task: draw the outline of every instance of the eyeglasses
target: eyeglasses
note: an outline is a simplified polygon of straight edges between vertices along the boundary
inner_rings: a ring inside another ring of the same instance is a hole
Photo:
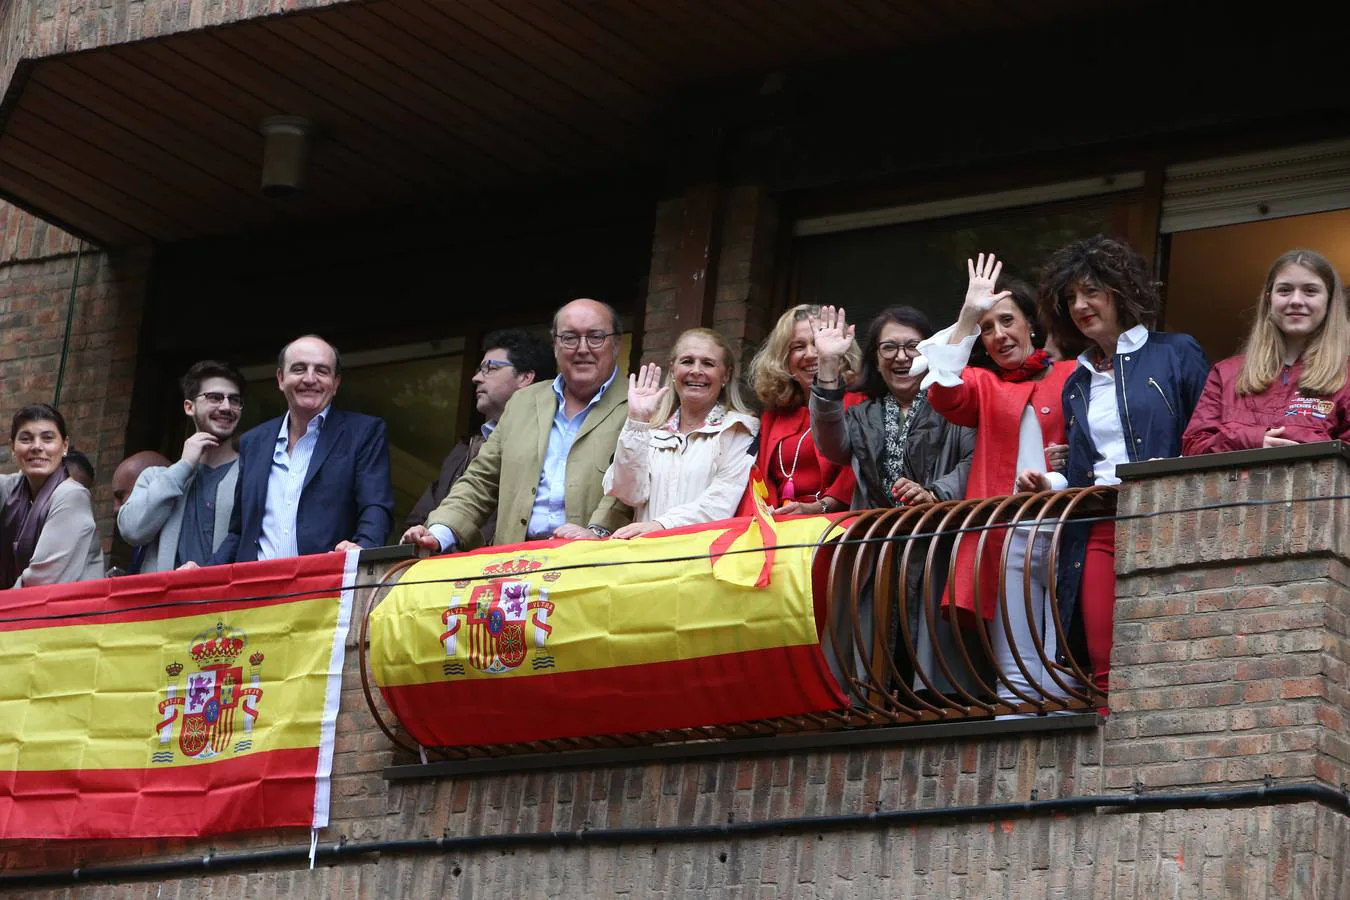
[[[572,332],[563,332],[553,334],[556,341],[565,349],[574,350],[580,346],[583,335]],[[591,349],[598,349],[603,346],[608,338],[618,335],[620,332],[588,332],[584,336],[587,347]]]
[[[235,409],[241,409],[243,406],[243,399],[241,395],[236,393],[229,394],[225,394],[218,392],[206,392],[196,395],[195,399],[205,399],[210,405],[221,406],[226,404]]]
[[[488,359],[490,360],[484,360],[476,370],[476,374],[480,376],[486,377],[494,371],[503,368],[511,367],[512,365],[509,361],[497,360]]]
[[[903,348],[907,356],[913,357],[918,355],[919,340],[911,340],[906,342],[902,343],[890,341],[880,343],[878,347],[878,353],[881,358],[886,359],[895,359]]]

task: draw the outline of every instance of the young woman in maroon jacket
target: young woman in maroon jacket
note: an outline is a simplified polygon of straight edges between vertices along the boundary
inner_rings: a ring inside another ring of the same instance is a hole
[[[1350,383],[1346,380],[1350,354],[1350,323],[1340,278],[1332,265],[1320,254],[1307,250],[1292,250],[1279,257],[1270,268],[1258,305],[1255,321],[1242,354],[1219,362],[1210,372],[1201,397],[1183,437],[1183,454],[1190,455],[1345,439],[1350,435]]]

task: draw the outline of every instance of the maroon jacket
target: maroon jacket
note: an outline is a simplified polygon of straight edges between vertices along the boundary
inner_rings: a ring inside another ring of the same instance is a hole
[[[1211,453],[1261,448],[1266,430],[1284,426],[1282,437],[1302,443],[1347,439],[1350,434],[1350,378],[1339,392],[1331,396],[1303,395],[1297,387],[1302,366],[1301,360],[1288,368],[1262,394],[1238,397],[1235,386],[1245,357],[1235,356],[1218,363],[1210,372],[1202,394],[1182,439],[1183,454],[1188,456]]]

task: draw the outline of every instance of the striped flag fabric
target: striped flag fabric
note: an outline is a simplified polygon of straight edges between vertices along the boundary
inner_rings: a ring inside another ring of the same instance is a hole
[[[334,734],[358,553],[350,552],[0,592],[0,774],[0,839],[193,837],[232,831],[288,826],[324,827],[327,823]]]
[[[812,563],[816,544],[834,527],[826,517],[807,517],[779,521],[753,517],[652,533],[634,540],[534,542],[424,560],[410,567],[370,617],[370,661],[382,695],[409,735],[426,747],[489,744],[711,725],[840,708],[845,702],[821,654],[819,606]]]

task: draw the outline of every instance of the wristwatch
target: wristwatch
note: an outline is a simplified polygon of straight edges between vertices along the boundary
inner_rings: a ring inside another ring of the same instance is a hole
[[[586,527],[599,538],[609,538],[613,532],[599,525],[591,524]]]

